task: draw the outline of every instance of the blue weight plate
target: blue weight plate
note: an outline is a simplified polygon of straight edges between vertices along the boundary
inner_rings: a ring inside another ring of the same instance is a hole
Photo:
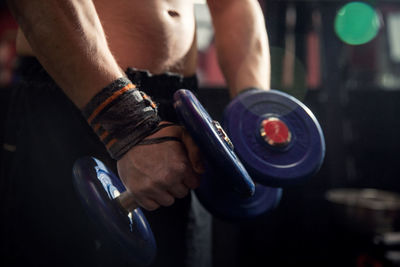
[[[125,188],[119,179],[98,159],[91,157],[85,157],[77,160],[73,167],[73,175],[74,185],[90,217],[99,226],[102,233],[106,233],[119,244],[127,260],[141,265],[149,265],[153,260],[156,253],[156,246],[153,234],[146,219],[140,209],[138,208],[131,212],[128,216],[120,207],[114,199],[121,193],[125,191]]]
[[[206,175],[202,178],[200,186],[195,191],[196,195],[205,208],[215,216],[221,219],[231,221],[244,221],[254,219],[267,213],[277,207],[280,201],[283,189],[279,188],[268,187],[260,184],[255,184],[255,192],[253,196],[244,198],[225,187],[221,187],[218,183],[217,178],[213,173],[208,171]]]
[[[224,185],[242,195],[248,197],[253,195],[255,191],[255,185],[244,167],[229,145],[229,139],[222,130],[217,122],[213,121],[210,116],[197,99],[189,90],[181,89],[174,93],[174,106],[178,116],[204,155],[211,167],[213,173],[217,173],[219,178]]]
[[[244,92],[237,96],[225,109],[223,123],[225,129],[235,147],[235,152],[243,163],[251,176],[256,182],[266,185],[281,187],[282,186],[300,183],[317,172],[322,164],[325,153],[325,143],[322,130],[317,120],[311,111],[303,104],[295,98],[284,93],[273,90],[267,91],[252,89]],[[288,129],[290,134],[284,136],[286,141],[276,145],[260,132],[265,130],[261,125],[266,121],[274,121],[278,121]]]

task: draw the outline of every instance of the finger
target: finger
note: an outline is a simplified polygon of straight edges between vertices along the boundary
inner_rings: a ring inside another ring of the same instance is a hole
[[[181,198],[185,197],[188,193],[189,192],[189,188],[183,184],[181,183],[182,184],[177,184],[169,189],[169,193],[175,197],[177,198]]]
[[[138,190],[135,195],[135,199],[136,199],[138,204],[146,209],[150,211],[158,208],[161,206],[169,206],[173,204],[175,200],[174,201],[174,197],[166,190],[158,187],[153,183],[149,182],[140,189],[142,190]]]
[[[183,130],[182,135],[182,141],[184,144],[192,167],[195,172],[199,174],[203,174],[205,172],[205,168],[203,163],[203,159],[200,151],[198,147],[192,138],[186,130]]]
[[[194,171],[189,162],[187,162],[185,170],[182,173],[180,177],[179,183],[181,183],[190,189],[194,189],[198,187],[200,184],[200,175]],[[174,183],[173,185],[177,184],[178,183]]]
[[[155,193],[150,197],[155,201],[155,202],[161,206],[166,206],[164,207],[171,206],[173,203],[174,205],[175,200],[174,196],[169,193],[170,192],[164,191],[159,191]]]
[[[157,202],[149,198],[145,198],[140,200],[138,199],[136,200],[138,205],[145,209],[149,211],[153,211],[159,208],[160,206]]]

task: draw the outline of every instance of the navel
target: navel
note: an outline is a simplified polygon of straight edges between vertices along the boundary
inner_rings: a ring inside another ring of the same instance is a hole
[[[168,10],[168,14],[172,17],[179,17],[180,15],[177,11],[173,10]]]

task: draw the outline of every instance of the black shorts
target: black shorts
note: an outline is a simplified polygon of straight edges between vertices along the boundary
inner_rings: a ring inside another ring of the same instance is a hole
[[[62,266],[126,266],[125,262],[119,253],[119,249],[112,246],[107,237],[100,235],[95,227],[95,223],[85,213],[72,184],[72,165],[77,158],[88,155],[96,156],[115,171],[115,163],[109,156],[101,143],[83,118],[80,112],[66,96],[34,58],[20,58],[17,73],[17,79],[11,100],[6,126],[5,141],[14,151],[5,150],[3,154],[3,167],[1,180],[2,230],[1,236],[3,248],[1,258],[7,262],[7,266],[28,265],[41,266],[45,265]],[[145,213],[155,235],[158,248],[158,256],[154,266],[183,266],[187,252],[187,229],[190,206],[190,196],[178,201],[172,206]],[[156,101],[160,104],[160,115],[163,120],[176,121],[176,116],[172,106],[172,96],[174,91],[181,88],[197,90],[197,77],[183,78],[174,74],[151,75],[147,72],[127,69],[128,77]]]

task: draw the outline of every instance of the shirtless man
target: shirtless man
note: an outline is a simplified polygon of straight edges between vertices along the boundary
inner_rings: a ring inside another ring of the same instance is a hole
[[[168,72],[187,78],[195,75],[197,53],[193,1],[185,0],[70,0],[47,1],[13,0],[8,3],[20,27],[17,42],[18,54],[25,57],[35,57],[50,76],[74,104],[78,108],[85,111],[98,93],[102,92],[117,80],[128,75],[126,70],[133,67],[139,70],[145,70],[156,76]],[[158,144],[138,146],[134,145],[116,157],[118,173],[126,186],[140,206],[156,214],[163,207],[180,205],[178,200],[186,198],[190,189],[197,188],[202,169],[196,146],[181,127],[175,126],[162,128],[154,133],[154,128],[144,129],[145,139],[167,136],[173,136],[183,140],[184,145],[178,142],[165,142]],[[212,17],[219,62],[232,97],[247,88],[253,87],[269,89],[269,58],[268,43],[263,16],[257,0],[207,0]],[[163,241],[159,237],[161,256],[163,262],[160,266],[182,266],[177,260],[186,250],[177,250],[179,255],[174,258],[168,249],[173,250],[175,245],[184,247],[184,239]],[[19,262],[21,256],[30,255],[23,260],[37,262],[38,257],[21,249],[25,246],[20,243],[12,247],[14,262]],[[33,218],[26,227],[33,227],[24,234],[30,234],[42,228],[35,228],[37,220]],[[171,120],[166,116],[161,116],[160,126]],[[40,238],[36,232],[34,241],[26,243],[34,245]],[[64,178],[53,177],[53,179],[70,179],[70,173],[66,173]],[[53,259],[63,254],[57,248]],[[58,213],[52,216],[58,219],[65,219]],[[43,234],[42,237],[51,240],[51,236]],[[47,96],[41,96],[35,105]],[[79,243],[66,247],[79,247]],[[157,100],[157,95],[148,94]],[[141,89],[136,83],[142,82],[130,81]],[[66,226],[59,220],[61,228]],[[169,228],[160,231],[174,231]],[[171,248],[162,246],[169,243]],[[46,244],[51,247],[59,244]],[[69,141],[60,139],[60,143]],[[63,217],[73,216],[67,213]],[[20,181],[20,186],[26,185]],[[39,215],[28,213],[32,216]]]

